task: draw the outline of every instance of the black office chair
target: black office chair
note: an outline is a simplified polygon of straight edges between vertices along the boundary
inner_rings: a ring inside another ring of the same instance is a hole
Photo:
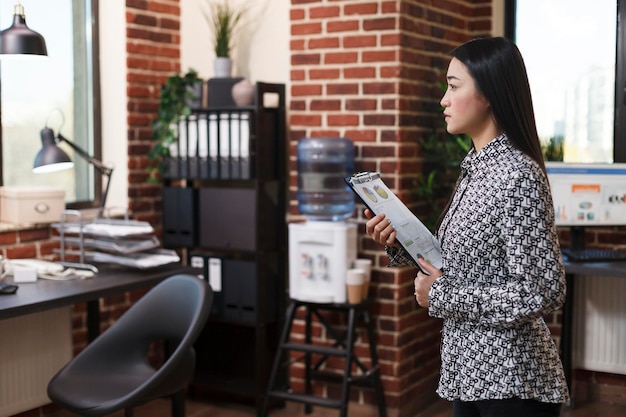
[[[73,412],[86,417],[103,416],[125,408],[125,417],[132,417],[132,407],[162,397],[172,397],[172,416],[184,417],[184,388],[193,375],[195,364],[194,343],[204,327],[210,311],[213,295],[211,288],[206,282],[190,275],[175,275],[164,280],[148,292],[111,326],[59,371],[49,382],[47,390],[49,398],[55,403]],[[147,356],[150,346],[162,340],[168,348],[169,354],[160,368],[156,369],[150,365]]]

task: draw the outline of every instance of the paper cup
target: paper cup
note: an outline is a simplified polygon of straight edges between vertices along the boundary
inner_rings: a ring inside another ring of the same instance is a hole
[[[346,274],[346,281],[348,303],[355,304],[362,302],[362,297],[363,287],[365,280],[365,271],[360,269],[349,269]]]
[[[365,273],[365,277],[364,282],[362,288],[362,299],[366,299],[368,296],[371,277],[371,269],[372,261],[369,259],[356,259],[353,263],[354,268],[363,270]]]

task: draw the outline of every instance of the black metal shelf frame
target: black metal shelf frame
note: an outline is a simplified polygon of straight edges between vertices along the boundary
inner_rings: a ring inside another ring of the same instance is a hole
[[[254,105],[242,107],[231,106],[195,108],[179,122],[179,141],[164,164],[163,179],[163,243],[165,247],[187,250],[189,264],[199,263],[198,273],[208,280],[219,279],[221,291],[215,292],[214,305],[208,325],[196,344],[197,363],[196,378],[190,389],[218,397],[245,397],[260,412],[267,389],[271,363],[278,346],[278,338],[284,317],[286,298],[287,254],[287,151],[284,85],[257,82]],[[209,262],[219,267],[209,268]],[[222,381],[216,385],[212,380]]]

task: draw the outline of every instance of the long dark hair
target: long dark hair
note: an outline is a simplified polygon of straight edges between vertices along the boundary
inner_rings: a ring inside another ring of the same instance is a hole
[[[525,66],[520,51],[512,41],[502,37],[476,38],[463,44],[452,50],[450,54],[464,64],[474,79],[477,87],[490,104],[496,122],[499,128],[504,131],[513,145],[537,162],[545,173],[545,166],[537,131],[529,83]]]
[[[545,166],[537,131],[529,83],[525,66],[520,51],[512,41],[502,37],[487,37],[471,40],[457,47],[450,52],[451,57],[456,58],[464,64],[475,81],[476,86],[490,104],[494,118],[499,128],[506,133],[512,145],[536,161],[545,173]],[[437,223],[437,230],[448,210],[453,197],[451,196]]]

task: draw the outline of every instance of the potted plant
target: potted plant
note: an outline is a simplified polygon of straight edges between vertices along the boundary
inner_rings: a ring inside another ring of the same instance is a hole
[[[233,38],[241,22],[241,20],[245,12],[245,8],[233,6],[229,0],[209,0],[211,10],[210,14],[205,13],[205,17],[210,25],[214,44],[214,50],[216,57],[214,65],[214,74],[215,78],[230,78],[232,63],[230,54],[234,44]]]
[[[187,73],[183,75],[177,73],[171,76],[167,79],[160,92],[160,99],[157,113],[158,117],[153,123],[153,137],[155,141],[153,148],[148,155],[150,160],[157,162],[148,168],[149,175],[149,181],[154,182],[159,181],[158,174],[163,173],[164,167],[163,163],[170,155],[170,148],[178,142],[178,121],[181,116],[190,114],[191,110],[191,103],[198,99],[197,94],[197,87],[202,81],[195,70],[190,69]]]

